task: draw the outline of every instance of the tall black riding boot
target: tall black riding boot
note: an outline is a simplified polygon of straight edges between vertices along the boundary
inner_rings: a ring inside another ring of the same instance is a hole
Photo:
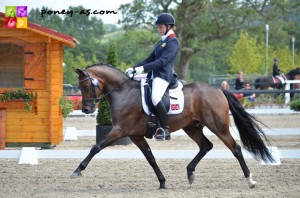
[[[156,113],[160,121],[160,122],[162,129],[158,129],[156,132],[155,136],[154,136],[156,140],[170,140],[171,138],[169,131],[169,129],[167,113],[166,109],[162,101],[160,101],[155,107]]]

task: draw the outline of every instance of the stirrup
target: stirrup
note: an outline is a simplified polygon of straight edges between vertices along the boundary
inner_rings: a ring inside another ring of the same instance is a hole
[[[167,136],[165,130],[161,127],[157,129],[155,134],[154,136],[155,140],[160,141],[166,140],[170,140],[171,139],[170,132]]]

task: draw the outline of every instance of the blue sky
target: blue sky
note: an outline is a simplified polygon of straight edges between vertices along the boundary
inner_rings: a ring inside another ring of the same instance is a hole
[[[53,10],[62,11],[63,9],[67,10],[69,6],[76,6],[81,5],[87,9],[96,10],[98,11],[103,10],[112,10],[117,11],[117,10],[121,4],[129,3],[133,1],[134,0],[0,0],[0,12],[5,12],[5,6],[27,6],[29,11],[33,8],[41,8],[43,5]],[[106,24],[116,24],[121,17],[121,13],[119,11],[118,14],[112,14],[96,15]]]

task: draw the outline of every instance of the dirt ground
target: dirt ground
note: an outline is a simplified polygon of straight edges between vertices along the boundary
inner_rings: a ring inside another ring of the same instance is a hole
[[[157,159],[158,164],[166,179],[166,190],[159,190],[159,183],[151,167],[145,159],[93,159],[80,179],[69,179],[70,175],[83,159],[59,159],[55,160],[39,159],[39,165],[18,165],[18,159],[0,159],[0,183],[1,187],[0,198],[30,197],[73,197],[128,197],[132,198],[149,197],[252,197],[299,197],[300,191],[300,159],[281,159],[281,165],[277,166],[263,165],[253,159],[246,159],[246,163],[253,174],[253,179],[258,182],[256,188],[250,190],[236,159],[203,159],[198,165],[194,173],[196,178],[192,186],[187,182],[186,167],[192,159]],[[172,136],[172,140],[161,142],[153,140],[147,140],[152,150],[165,149],[197,149],[197,145],[186,136]],[[278,116],[262,116],[258,117],[268,126],[275,128],[300,128],[299,115],[280,115]],[[271,136],[271,146],[276,146],[280,149],[300,149],[300,136]],[[90,149],[95,141],[95,137],[79,137],[79,141],[66,141],[54,148],[58,150],[65,149],[75,150],[80,149]],[[74,126],[78,129],[95,129],[95,118],[67,118],[64,122],[64,126]],[[209,136],[209,138],[214,145],[214,149],[225,149],[223,143],[215,137]],[[138,149],[135,145],[131,144],[126,146],[119,145],[106,148],[107,149]]]

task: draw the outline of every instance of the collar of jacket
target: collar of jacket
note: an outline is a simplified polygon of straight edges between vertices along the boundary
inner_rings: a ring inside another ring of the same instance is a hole
[[[164,41],[168,38],[169,39],[175,36],[175,34],[173,30],[171,30],[173,29],[169,30],[167,34],[161,37],[161,40]],[[171,37],[170,38],[170,36],[171,36]]]

